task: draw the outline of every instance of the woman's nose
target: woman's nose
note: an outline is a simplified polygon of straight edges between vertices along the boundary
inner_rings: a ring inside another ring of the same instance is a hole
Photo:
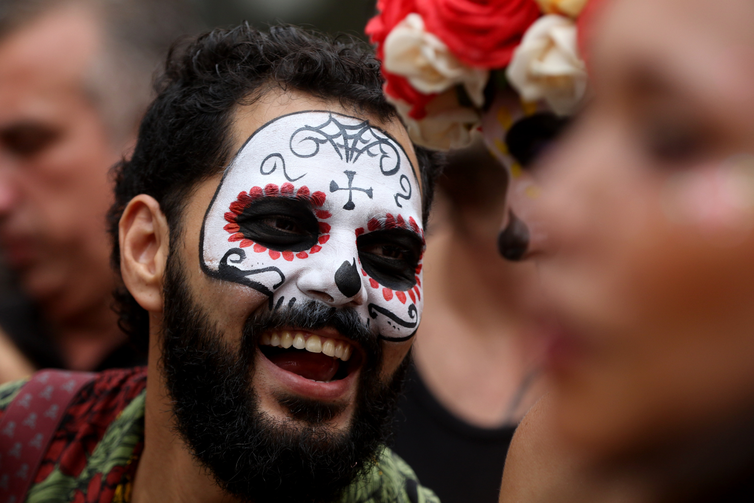
[[[541,224],[536,221],[536,206],[539,202],[541,190],[532,175],[526,172],[519,172],[510,178],[506,198],[506,206],[505,217],[498,239],[498,250],[505,259],[511,261],[520,261],[526,259],[538,251],[538,237],[541,233]]]
[[[525,257],[529,246],[529,230],[526,224],[516,216],[512,209],[508,209],[508,214],[507,223],[498,235],[498,251],[506,260],[513,261],[520,261]]]

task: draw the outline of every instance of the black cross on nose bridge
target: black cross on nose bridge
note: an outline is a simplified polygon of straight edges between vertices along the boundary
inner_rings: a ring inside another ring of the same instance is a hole
[[[353,191],[360,191],[366,193],[371,200],[374,192],[372,188],[367,189],[355,187],[352,186],[354,177],[356,172],[346,170],[348,171],[344,171],[348,179],[348,187],[341,187],[333,180],[330,184],[330,192],[332,193],[338,191],[345,190],[349,190],[349,197],[347,203],[342,207],[346,210],[352,210],[356,207],[352,200]]]

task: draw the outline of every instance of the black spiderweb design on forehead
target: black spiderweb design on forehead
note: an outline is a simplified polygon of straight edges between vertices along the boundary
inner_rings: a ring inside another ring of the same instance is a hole
[[[309,158],[320,154],[320,147],[327,144],[331,145],[337,155],[347,163],[355,163],[364,154],[370,157],[379,157],[379,163],[382,174],[386,176],[393,176],[401,169],[401,160],[398,149],[392,140],[388,137],[369,125],[366,120],[354,125],[343,124],[330,114],[327,121],[317,126],[304,126],[296,130],[292,135],[289,142],[290,149],[293,154],[301,158]]]

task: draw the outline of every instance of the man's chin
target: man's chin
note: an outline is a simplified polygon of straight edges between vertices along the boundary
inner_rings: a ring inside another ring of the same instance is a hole
[[[257,397],[260,409],[272,419],[282,424],[316,427],[335,433],[345,431],[350,427],[353,417],[360,384],[360,367],[339,379],[326,382],[319,382],[302,376],[278,366],[265,357],[261,351],[257,351],[252,380],[253,390]]]

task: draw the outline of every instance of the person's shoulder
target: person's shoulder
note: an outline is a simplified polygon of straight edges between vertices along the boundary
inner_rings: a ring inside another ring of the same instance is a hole
[[[143,422],[146,385],[146,371],[142,368],[109,370],[90,375],[86,382],[75,394],[69,403],[63,406],[59,422],[39,465],[26,501],[31,502],[63,501],[63,495],[73,501],[100,501],[110,486],[100,482],[104,480],[114,480],[121,476],[135,453],[139,453],[143,442]],[[65,372],[50,374],[46,382],[51,396],[71,381],[65,380],[72,375],[80,379],[86,375]]]
[[[138,395],[146,386],[146,367],[135,367],[133,368],[122,368],[105,370],[97,373],[92,384],[92,393],[98,396],[113,393],[122,393],[128,395]]]
[[[357,483],[350,486],[346,491],[341,499],[341,503],[385,503],[389,502],[404,503],[439,503],[439,498],[428,488],[421,486],[414,472],[406,462],[388,448],[383,448],[374,464]]]
[[[107,370],[97,373],[89,384],[83,387],[72,401],[67,409],[65,423],[95,426],[99,429],[103,430],[138,396],[146,389],[146,369],[142,367],[128,369],[115,369]]]
[[[542,397],[529,411],[520,424],[514,436],[505,464],[499,502],[526,502],[557,501],[562,503],[592,501],[646,501],[634,494],[633,489],[626,491],[624,486],[612,484],[609,479],[603,481],[595,478],[584,468],[583,461],[577,452],[567,446],[559,436],[552,420],[555,416],[552,405],[552,398],[549,394]]]

